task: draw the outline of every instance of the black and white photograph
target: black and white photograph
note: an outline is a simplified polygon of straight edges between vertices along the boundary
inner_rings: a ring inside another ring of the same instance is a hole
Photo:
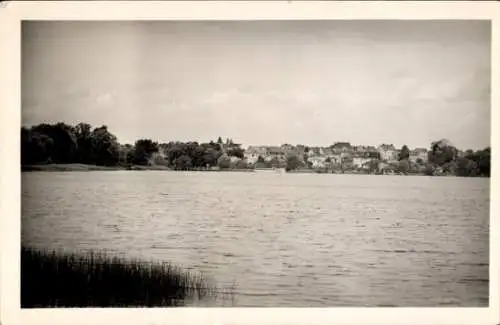
[[[23,307],[212,306],[246,307],[423,306],[488,306],[490,131],[490,23],[486,21],[316,21],[182,22],[23,22],[22,27],[22,143],[21,302]]]
[[[218,310],[218,314],[205,314],[204,322],[223,324],[224,311],[254,310],[256,319],[265,320],[265,310],[310,310],[331,307],[353,323],[360,315],[341,313],[345,307],[371,307],[364,309],[394,311],[391,320],[416,320],[398,312],[410,308],[447,309],[471,324],[461,311],[481,312],[491,321],[498,298],[492,242],[497,241],[494,192],[494,122],[494,21],[477,18],[463,19],[372,19],[362,18],[288,19],[233,19],[222,18],[197,19],[172,7],[171,19],[91,19],[83,4],[81,12],[88,19],[57,19],[57,11],[45,10],[49,18],[20,20],[19,32],[19,91],[19,116],[9,126],[17,136],[19,187],[6,185],[15,178],[2,173],[2,211],[16,207],[12,195],[19,195],[19,239],[7,248],[15,250],[19,267],[7,269],[6,245],[2,250],[2,286],[13,288],[17,279],[8,284],[6,274],[18,275],[20,313],[72,311],[75,324],[83,324],[78,310],[159,310],[178,312]],[[13,139],[1,146],[3,169],[14,164],[8,159]],[[3,220],[2,227],[10,241],[16,223]],[[143,321],[159,324],[165,321],[144,316]],[[134,321],[128,315],[108,321]]]

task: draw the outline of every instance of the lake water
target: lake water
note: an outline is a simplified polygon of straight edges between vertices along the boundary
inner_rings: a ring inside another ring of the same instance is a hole
[[[233,301],[218,303],[231,306],[276,307],[382,306],[488,306],[489,276],[489,179],[441,177],[309,174],[187,172],[141,171],[98,171],[94,172],[22,172],[22,243],[40,248],[63,248],[73,251],[92,249],[106,249],[132,257],[170,261],[213,278],[220,287],[235,287]]]

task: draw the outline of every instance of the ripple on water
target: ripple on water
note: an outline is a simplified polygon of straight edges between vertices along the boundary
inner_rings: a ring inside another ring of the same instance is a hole
[[[22,173],[22,243],[44,248],[89,249],[110,249],[119,254],[132,254],[136,257],[167,259],[175,264],[211,275],[220,285],[231,286],[234,280],[237,284],[234,306],[322,307],[327,306],[488,306],[489,226],[489,183],[487,179],[404,177],[379,177],[339,175],[265,175],[257,173],[118,173],[114,172],[70,173],[35,173]]]

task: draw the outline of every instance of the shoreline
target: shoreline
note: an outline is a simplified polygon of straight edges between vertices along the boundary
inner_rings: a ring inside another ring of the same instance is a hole
[[[65,171],[65,172],[88,171],[164,171],[179,172],[183,171],[194,172],[255,172],[255,169],[228,169],[216,170],[204,169],[194,170],[177,170],[169,168],[165,166],[154,166],[134,165],[129,167],[119,166],[103,166],[83,164],[75,164],[55,164],[33,165],[21,165],[21,172],[60,172]]]
[[[261,172],[270,173],[293,174],[319,174],[342,175],[364,175],[387,176],[417,176],[440,177],[482,178],[491,178],[486,176],[481,176],[467,177],[452,175],[428,175],[416,173],[404,174],[394,174],[366,173],[353,171],[337,172],[327,172],[323,171],[302,169],[298,170],[284,171],[284,169],[210,169],[188,170],[177,170],[169,168],[165,166],[152,166],[134,165],[129,167],[119,166],[102,166],[82,164],[46,164],[42,165],[21,165],[21,172],[80,172],[103,171],[158,171],[181,172],[230,172],[257,173]]]

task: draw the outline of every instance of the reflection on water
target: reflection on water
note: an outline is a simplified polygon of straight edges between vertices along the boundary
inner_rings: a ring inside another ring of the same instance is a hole
[[[31,172],[22,174],[22,240],[26,244],[41,248],[62,248],[72,250],[103,249],[127,256],[170,261],[214,278],[221,287],[234,287],[235,296],[230,306],[270,306],[299,307],[345,306],[488,306],[489,179],[346,175],[173,172],[114,171],[109,172]]]

